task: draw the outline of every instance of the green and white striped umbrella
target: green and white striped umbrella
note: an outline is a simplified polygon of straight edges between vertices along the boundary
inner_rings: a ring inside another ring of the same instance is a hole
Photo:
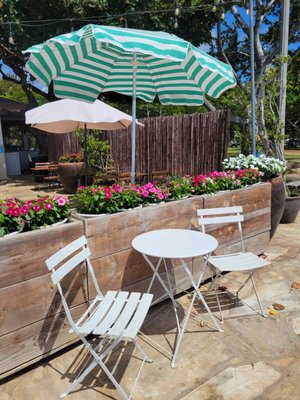
[[[156,95],[162,104],[188,105],[198,106],[203,104],[205,94],[216,98],[226,90],[235,86],[236,82],[231,67],[208,55],[188,42],[174,35],[163,32],[156,32],[107,26],[87,25],[77,31],[55,37],[50,39],[44,43],[30,47],[23,53],[31,53],[29,60],[25,66],[31,74],[47,86],[53,81],[55,95],[59,98],[68,98],[91,102],[97,99],[100,93],[113,91],[133,97],[133,104],[132,117],[134,122],[136,118],[135,102],[137,97],[149,102],[153,101]],[[132,173],[135,174],[135,147],[132,150]],[[132,142],[135,145],[135,124],[132,124],[133,135]]]

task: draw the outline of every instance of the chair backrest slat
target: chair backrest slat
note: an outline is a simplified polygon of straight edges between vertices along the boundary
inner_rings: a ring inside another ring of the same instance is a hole
[[[91,253],[90,252],[89,248],[85,248],[71,258],[58,269],[53,272],[52,273],[51,278],[54,284],[56,284],[62,279],[77,266],[79,265],[89,257]]]
[[[200,223],[205,225],[214,224],[230,223],[244,221],[244,219],[243,215],[231,215],[229,216],[211,217],[207,218],[203,217],[200,217],[199,220]]]
[[[82,236],[76,240],[65,247],[46,260],[46,264],[48,268],[50,271],[59,264],[66,258],[87,244],[86,236]]]
[[[197,215],[199,216],[204,215],[202,216],[209,215],[214,215],[227,214],[240,213],[244,210],[242,210],[242,206],[232,206],[230,207],[225,207],[198,209],[197,211]]]

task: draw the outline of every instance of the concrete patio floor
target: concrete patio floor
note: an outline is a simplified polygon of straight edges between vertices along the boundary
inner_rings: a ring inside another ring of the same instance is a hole
[[[133,395],[136,400],[148,399],[187,400],[239,400],[262,399],[267,400],[300,399],[300,290],[292,287],[293,282],[300,282],[300,215],[295,223],[279,226],[266,254],[271,263],[269,267],[259,271],[256,282],[267,314],[273,303],[284,305],[285,309],[265,318],[257,315],[248,317],[228,319],[224,324],[224,334],[214,331],[206,325],[202,326],[190,319],[178,356],[176,368],[171,369],[169,355],[152,347],[148,339],[139,338],[141,345],[154,362],[145,364]],[[69,383],[85,355],[82,345],[77,345],[3,381],[0,390],[0,400],[49,400],[56,399]],[[166,348],[174,342],[176,330],[173,309],[169,300],[151,308],[143,329],[146,334]],[[115,390],[99,369],[95,369],[74,392],[68,395],[69,400],[90,400],[119,399]],[[115,352],[108,361],[112,368],[118,366],[116,378],[121,380],[123,386],[129,393],[141,363],[140,354],[135,350],[133,357],[129,357],[133,350],[130,344],[119,358],[119,352]],[[185,308],[188,301],[188,295],[178,296],[178,302]],[[251,304],[253,299],[252,294],[245,292],[247,299]],[[181,317],[184,309],[179,307]],[[225,280],[224,285],[230,286]],[[235,279],[241,278],[236,274]]]

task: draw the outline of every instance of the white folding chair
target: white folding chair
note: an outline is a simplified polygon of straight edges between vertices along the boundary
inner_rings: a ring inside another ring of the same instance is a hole
[[[92,266],[89,260],[90,253],[85,236],[82,236],[65,247],[46,260],[46,264],[51,273],[52,282],[56,285],[60,294],[66,315],[71,326],[70,332],[77,334],[91,355],[91,361],[89,365],[85,365],[71,385],[59,396],[63,398],[71,391],[98,365],[99,365],[116,388],[122,398],[126,400],[130,398],[142,368],[145,361],[151,362],[137,342],[136,337],[145,318],[152,301],[153,295],[134,292],[130,293],[125,291],[108,291],[104,296],[100,290]],[[105,364],[105,359],[115,348],[122,341],[130,341],[139,349],[143,356],[143,361],[140,369],[133,386],[130,396],[128,396]],[[79,319],[75,322],[72,317],[61,283],[64,277],[76,268],[81,266],[86,263],[88,273],[96,291],[96,296],[91,302],[88,308]],[[87,335],[95,335],[99,337],[99,343],[94,347],[87,339]]]
[[[253,276],[257,269],[269,265],[268,261],[259,257],[251,252],[246,252],[244,245],[241,222],[244,221],[243,211],[241,206],[236,206],[232,207],[227,207],[204,209],[197,209],[198,221],[204,233],[205,231],[205,225],[221,225],[235,223],[238,225],[239,233],[239,239],[241,247],[241,252],[222,255],[211,256],[208,260],[210,267],[216,267],[216,275],[214,276],[211,268],[212,283],[208,289],[209,292],[212,287],[214,289],[221,318],[221,322],[224,322],[225,317],[224,317],[218,294],[218,288],[217,284],[222,273],[227,272],[245,272],[248,276],[236,292],[235,300],[240,302],[252,309],[252,313],[234,314],[225,318],[237,317],[257,313],[263,316],[265,316],[254,280]],[[239,298],[239,294],[241,291],[249,281],[251,281],[259,308],[257,309],[248,304],[243,300]]]

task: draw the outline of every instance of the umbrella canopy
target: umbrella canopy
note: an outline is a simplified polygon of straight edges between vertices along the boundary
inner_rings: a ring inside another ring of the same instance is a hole
[[[98,100],[93,103],[88,103],[76,100],[69,99],[65,99],[48,103],[30,110],[25,113],[26,123],[33,127],[47,132],[56,133],[65,133],[72,132],[79,128],[86,129],[115,130],[128,128],[132,122],[132,117]]]
[[[231,67],[217,60],[198,49],[188,42],[174,35],[163,32],[156,32],[97,25],[87,25],[77,31],[52,38],[42,44],[33,46],[25,51],[31,54],[26,66],[33,75],[47,86],[53,81],[55,95],[60,98],[70,98],[93,102],[101,92],[113,91],[123,94],[133,96],[132,116],[134,121],[132,125],[132,177],[135,172],[135,134],[136,96],[151,103],[157,94],[161,104],[194,105],[203,105],[205,93],[213,97],[217,97],[226,90],[235,86],[236,82]]]

